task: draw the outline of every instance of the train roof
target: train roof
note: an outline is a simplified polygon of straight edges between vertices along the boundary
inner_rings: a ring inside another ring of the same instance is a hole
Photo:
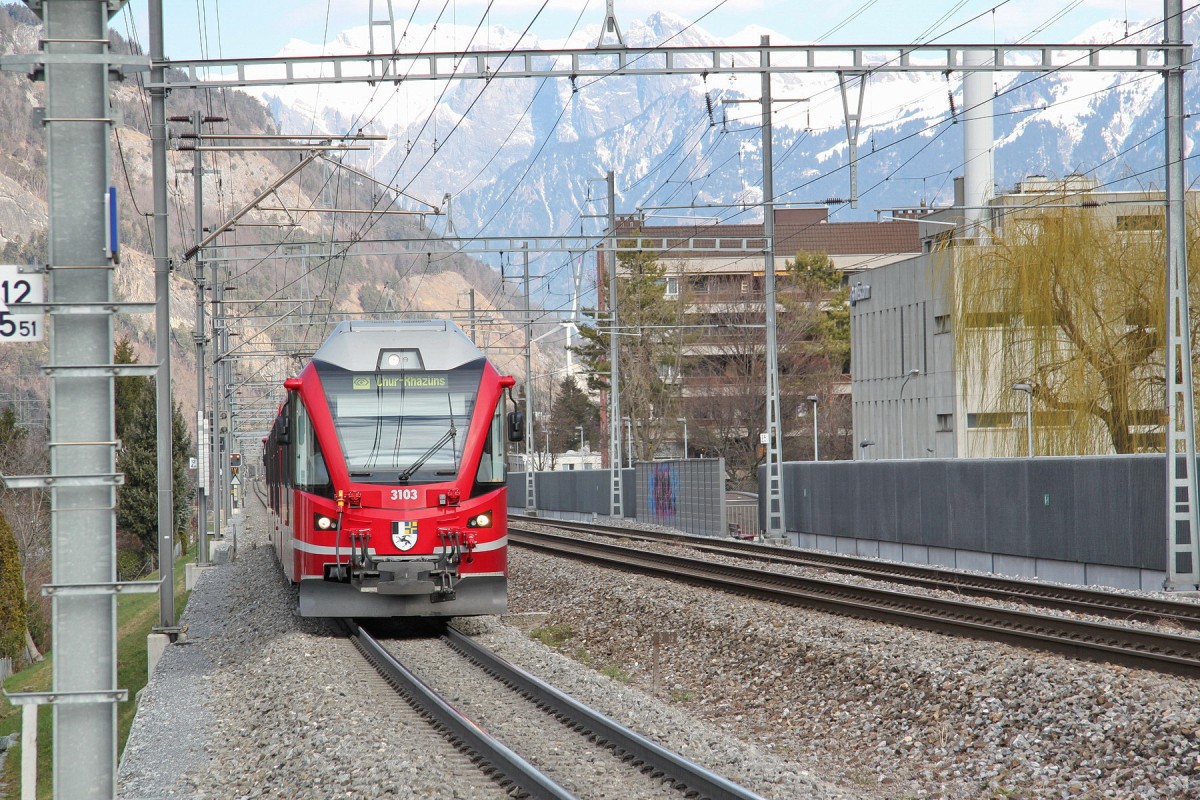
[[[440,371],[453,369],[485,359],[485,355],[455,323],[447,320],[432,321],[343,321],[334,330],[313,356],[312,360],[356,372],[374,371],[379,367],[381,351],[419,351],[424,370]]]

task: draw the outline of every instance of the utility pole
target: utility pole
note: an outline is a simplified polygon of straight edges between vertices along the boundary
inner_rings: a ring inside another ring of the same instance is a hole
[[[621,423],[619,377],[618,284],[618,270],[615,201],[615,176],[613,170],[608,170],[607,178],[609,245],[607,256],[609,262],[610,328],[610,397],[609,420],[609,448],[611,515],[615,520],[623,517],[623,497],[621,451]]]

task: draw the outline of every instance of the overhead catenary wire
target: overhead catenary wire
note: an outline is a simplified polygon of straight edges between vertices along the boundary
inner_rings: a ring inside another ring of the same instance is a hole
[[[940,136],[940,134],[937,135]],[[539,152],[540,152],[540,151],[539,150]]]

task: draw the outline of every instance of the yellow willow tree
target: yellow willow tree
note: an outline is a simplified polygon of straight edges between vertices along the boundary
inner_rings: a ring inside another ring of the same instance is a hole
[[[1039,207],[1011,211],[1002,229],[988,245],[951,249],[954,272],[955,349],[963,395],[980,413],[978,427],[1012,428],[991,441],[996,454],[1025,454],[1025,395],[1012,390],[1014,383],[1032,386],[1034,451],[1038,456],[1163,451],[1165,432],[1165,224],[1162,204],[1081,207],[1078,195],[1043,198]],[[1198,287],[1195,214],[1189,213],[1189,271],[1191,289]],[[1193,354],[1197,316],[1192,314]],[[1192,312],[1197,312],[1197,294],[1192,291]]]

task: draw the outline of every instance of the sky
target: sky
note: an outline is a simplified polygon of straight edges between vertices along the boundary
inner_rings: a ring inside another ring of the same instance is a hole
[[[905,43],[937,37],[947,43],[1010,42],[1032,35],[1031,42],[1065,42],[1098,21],[1116,19],[1134,22],[1162,18],[1163,0],[853,0],[841,3],[810,0],[613,0],[615,18],[623,31],[659,10],[671,12],[734,44],[756,43],[762,29],[781,35],[784,41],[832,44]],[[344,29],[366,26],[371,16],[371,0],[258,0],[248,3],[235,0],[163,0],[165,54],[171,59],[264,57],[275,55],[293,38],[316,44],[333,38]],[[518,31],[527,28],[543,42],[564,39],[575,25],[598,27],[607,14],[605,0],[494,0],[485,22]],[[485,0],[374,0],[374,18],[386,19],[390,4],[399,31],[411,15],[416,23],[430,24],[438,19],[457,26],[474,26],[484,19]],[[112,21],[112,26],[127,36],[134,32],[148,50],[148,0],[132,0]]]

